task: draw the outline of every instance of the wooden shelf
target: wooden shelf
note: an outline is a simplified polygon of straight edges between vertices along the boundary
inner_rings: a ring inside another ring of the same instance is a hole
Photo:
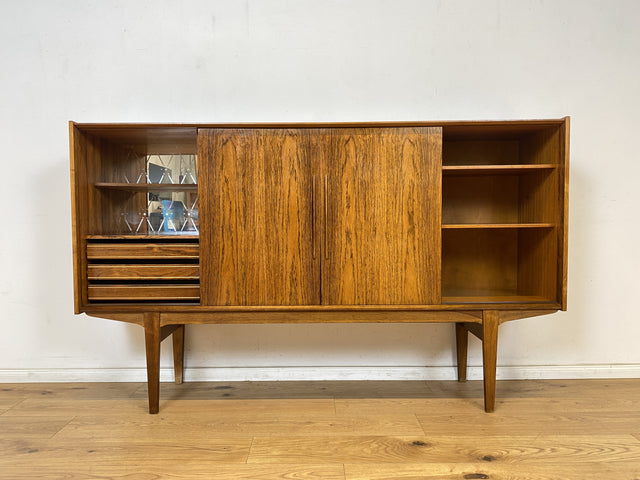
[[[515,165],[443,165],[442,170],[443,174],[450,175],[509,175],[548,170],[553,170],[557,168],[556,164],[519,164]]]
[[[179,232],[162,232],[164,233],[151,235],[147,234],[124,234],[102,235],[87,235],[86,240],[96,240],[100,241],[103,240],[109,241],[114,240],[137,241],[160,241],[158,242],[171,241],[198,240],[199,236],[191,232],[187,233]]]
[[[555,303],[554,301],[541,296],[525,295],[514,294],[512,295],[500,295],[491,294],[487,295],[471,295],[449,296],[442,296],[442,304],[472,304],[479,303],[483,304],[502,303]]]
[[[477,223],[473,224],[443,224],[441,229],[502,229],[533,228],[554,228],[556,225],[552,223],[504,223],[480,224]]]
[[[96,188],[127,191],[134,192],[156,192],[160,191],[183,192],[193,191],[197,192],[198,186],[197,184],[164,184],[142,183],[123,183],[99,182],[94,184]]]

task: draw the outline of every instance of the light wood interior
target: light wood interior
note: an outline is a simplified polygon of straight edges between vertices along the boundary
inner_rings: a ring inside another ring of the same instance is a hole
[[[557,248],[557,236],[553,227],[535,227],[533,228],[491,228],[447,229],[443,230],[443,303],[495,302],[498,297],[507,302],[533,302],[540,301],[557,302],[555,287],[557,280],[555,276]]]
[[[493,302],[554,302],[559,300],[557,259],[564,211],[560,200],[562,168],[560,130],[532,125],[528,129],[496,128],[487,139],[480,129],[445,129],[443,137],[442,238],[442,277],[443,303]]]

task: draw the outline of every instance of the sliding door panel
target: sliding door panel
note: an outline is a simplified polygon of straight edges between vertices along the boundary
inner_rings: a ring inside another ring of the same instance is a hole
[[[441,128],[379,128],[332,128],[330,143],[326,153],[323,172],[325,212],[324,252],[322,267],[322,304],[384,305],[435,304],[440,303],[441,193]]]
[[[199,147],[202,181],[206,188],[202,194],[201,205],[202,225],[201,238],[202,302],[206,305],[306,305],[320,303],[319,255],[314,255],[314,243],[319,241],[314,229],[314,163],[311,158],[313,133],[312,129],[200,129],[199,134]]]

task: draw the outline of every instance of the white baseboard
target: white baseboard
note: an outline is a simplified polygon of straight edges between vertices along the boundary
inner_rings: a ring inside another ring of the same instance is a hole
[[[456,380],[456,367],[398,367],[376,366],[360,367],[194,367],[185,369],[185,381],[266,381],[379,380]],[[0,369],[0,383],[91,382],[146,382],[146,368],[103,368],[101,369]],[[496,377],[500,380],[531,379],[595,379],[618,378],[640,378],[640,364],[616,364],[609,365],[514,366],[498,366]],[[468,380],[482,380],[482,367],[471,365],[468,369]],[[161,381],[173,381],[173,372],[171,368],[161,368]]]

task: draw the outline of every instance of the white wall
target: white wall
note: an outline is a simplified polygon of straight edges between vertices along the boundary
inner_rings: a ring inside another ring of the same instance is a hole
[[[0,110],[1,154],[0,301],[0,381],[144,379],[143,330],[137,326],[73,315],[67,121],[98,122],[338,121],[550,118],[572,115],[569,312],[504,324],[498,346],[501,377],[640,375],[640,332],[637,303],[640,265],[637,133],[640,129],[639,1],[635,0],[423,0],[255,0],[249,1],[5,0],[0,3]],[[447,325],[273,325],[269,326],[192,326],[187,331],[187,378],[453,378],[453,326]],[[472,341],[470,364],[480,365],[479,344]],[[163,353],[163,366],[170,366],[168,345]]]

